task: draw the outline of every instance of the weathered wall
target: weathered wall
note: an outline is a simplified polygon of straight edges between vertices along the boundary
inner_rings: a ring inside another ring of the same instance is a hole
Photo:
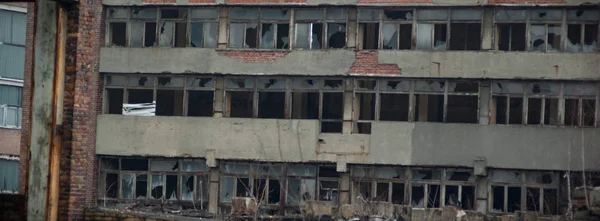
[[[207,150],[215,150],[215,159],[235,159],[294,162],[308,162],[312,161],[331,162],[344,161],[348,163],[410,165],[439,166],[473,166],[473,160],[478,157],[486,157],[488,167],[553,170],[563,170],[568,167],[568,150],[572,151],[571,168],[575,170],[581,169],[581,135],[582,131],[585,145],[586,169],[600,170],[600,164],[597,160],[600,156],[600,149],[592,146],[600,142],[600,130],[591,128],[587,129],[572,129],[557,127],[523,126],[519,125],[492,125],[436,123],[374,122],[371,135],[359,134],[319,134],[319,123],[314,120],[286,120],[222,118],[170,117],[140,117],[113,115],[100,115],[98,119],[97,154],[116,155],[136,155],[205,157]]]
[[[0,128],[0,154],[16,155],[20,155],[20,144],[21,130],[19,129],[12,129]]]
[[[543,53],[521,52],[478,52],[458,51],[436,52],[414,51],[395,51],[383,50],[376,52],[340,50],[293,51],[289,52],[255,51],[239,51],[187,48],[117,48],[103,47],[101,51],[100,72],[129,73],[203,73],[289,75],[373,75],[406,77],[489,78],[586,79],[600,79],[596,70],[600,70],[600,53]]]
[[[498,5],[558,5],[565,6],[563,5],[575,6],[583,4],[598,4],[599,0],[258,0],[260,1],[252,0],[104,0],[102,4],[109,5],[136,5],[159,4],[195,5],[218,4],[229,4],[233,5],[240,4],[252,4],[259,5],[264,4],[307,5],[388,5],[412,5],[435,6],[446,6],[450,5],[465,6]]]

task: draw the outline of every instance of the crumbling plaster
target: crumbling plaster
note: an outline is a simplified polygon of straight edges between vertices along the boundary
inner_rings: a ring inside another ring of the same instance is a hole
[[[221,55],[213,49],[179,48],[117,48],[105,47],[101,49],[100,71],[104,73],[205,73],[251,75],[287,75],[340,76],[348,75],[351,67],[356,58],[356,52],[348,50],[293,50],[287,55],[270,62],[244,62],[228,56]],[[541,53],[519,52],[481,52],[459,51],[436,52],[414,51],[398,51],[380,50],[378,57],[379,64],[397,64],[400,68],[403,75],[384,75],[393,77],[454,78],[537,79],[598,80],[600,76],[596,70],[600,70],[600,53]]]
[[[319,134],[319,123],[315,120],[284,120],[262,119],[183,117],[142,117],[111,115],[98,115],[97,154],[112,155],[139,155],[180,157],[184,156],[197,157],[205,157],[207,151],[214,150],[215,159],[228,159],[295,162],[335,162],[343,158],[347,163],[437,166],[461,166],[472,167],[474,159],[484,156],[488,167],[542,170],[563,170],[569,166],[569,149],[571,153],[571,169],[577,170],[582,168],[581,132],[585,143],[585,150],[586,169],[600,170],[600,162],[596,161],[600,156],[600,149],[594,147],[600,140],[600,130],[594,128],[576,129],[557,127],[546,127],[526,125],[491,125],[409,122],[373,122],[372,135],[358,134]]]

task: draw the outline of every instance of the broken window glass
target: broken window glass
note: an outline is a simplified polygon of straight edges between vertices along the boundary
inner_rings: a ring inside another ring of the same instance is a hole
[[[553,21],[558,21],[562,20],[562,10],[558,9],[532,9],[531,12],[531,19],[534,20]]]
[[[122,198],[127,199],[132,199],[134,196],[133,190],[134,184],[134,179],[135,175],[131,174],[122,174],[121,177],[121,192]]]
[[[371,182],[358,182],[356,183],[355,184],[355,188],[357,192],[358,196],[357,197],[359,202],[364,202],[372,200],[372,192],[371,194],[372,189]]]
[[[176,175],[167,175],[166,178],[166,195],[165,195],[167,200],[175,200],[179,199],[178,192],[178,176]]]
[[[154,85],[154,77],[142,76],[130,76],[128,80],[128,86],[141,87],[153,87]]]
[[[405,169],[401,168],[378,168],[374,170],[375,172],[374,176],[375,178],[388,179],[404,179],[405,177]]]
[[[194,176],[190,175],[183,175],[182,178],[182,192],[181,199],[184,200],[193,200],[194,195],[195,191],[194,186]]]
[[[250,197],[252,196],[250,183],[249,178],[236,178],[236,192],[235,197]]]
[[[249,169],[250,171],[249,165],[243,164],[224,164],[221,168],[222,172],[235,174],[244,175],[249,174]]]
[[[148,160],[146,159],[138,159],[128,158],[125,158],[121,159],[121,170],[128,171],[147,171],[148,169]]]
[[[154,199],[162,199],[163,197],[164,180],[162,175],[152,175],[151,192],[151,198]]]
[[[336,181],[320,181],[319,184],[319,200],[337,202],[338,192],[338,182]]]
[[[466,181],[473,182],[475,181],[475,177],[472,172],[466,171],[446,171],[446,179],[450,181]]]
[[[324,89],[329,90],[339,90],[343,89],[343,81],[341,80],[325,80],[324,83]]]
[[[191,22],[190,25],[190,47],[211,48],[216,48],[217,44],[218,24],[211,22]]]
[[[129,9],[125,8],[108,8],[107,13],[107,18],[119,18],[123,19],[128,18],[129,13]]]
[[[411,10],[397,10],[391,9],[389,10],[385,10],[383,16],[384,19],[389,20],[404,20],[409,21],[413,19],[413,11]]]
[[[360,9],[359,10],[359,20],[368,21],[378,21],[380,17],[381,10],[379,9],[370,9],[362,8]]]
[[[425,202],[424,198],[425,194],[425,184],[412,184],[411,195],[411,203],[412,207],[417,208],[425,208]]]
[[[323,23],[296,23],[295,47],[305,49],[320,49],[323,35]]]
[[[119,159],[113,158],[101,158],[101,168],[104,170],[119,170]]]
[[[526,47],[526,23],[510,23],[508,24],[497,24],[498,49],[504,51],[524,51]]]
[[[183,160],[182,172],[183,171],[195,172],[200,171],[208,171],[205,161],[197,160]]]
[[[445,82],[446,81],[441,81],[429,80],[427,81],[416,81],[415,84],[415,91],[418,92],[444,92]]]
[[[530,50],[535,51],[545,51],[546,49],[546,39],[545,41],[546,30],[545,25],[531,25],[530,30]]]
[[[117,198],[118,196],[118,184],[119,178],[118,180],[119,174],[107,173],[105,177],[105,184],[104,182],[105,187],[103,195],[103,197],[108,198]]]
[[[137,175],[136,178],[136,182],[135,187],[136,185],[135,198],[138,199],[145,199],[147,196],[147,185],[148,187],[147,175]]]
[[[271,177],[276,177],[281,175],[281,170],[282,172],[281,166],[269,165],[267,166],[259,166],[257,171],[259,175],[265,175]]]
[[[132,18],[143,19],[156,19],[157,17],[157,8],[150,8],[134,7],[136,8],[132,8]]]
[[[220,202],[231,202],[233,197],[234,185],[235,182],[233,177],[223,177],[221,178],[220,197]]]
[[[383,41],[383,49],[398,49],[398,36],[399,38],[398,25],[396,24],[384,24],[383,27],[382,35]]]
[[[187,78],[189,88],[214,88],[215,82],[216,81],[212,78],[191,77],[190,77]]]
[[[570,126],[576,126],[580,125],[579,123],[580,115],[579,106],[580,100],[578,99],[565,99],[565,111],[564,124]]]
[[[159,24],[159,46],[162,47],[172,47],[174,43],[175,22],[162,22],[160,23]]]
[[[256,48],[258,45],[258,33],[257,31],[258,27],[258,23],[230,23],[229,43],[229,47],[234,48]]]
[[[559,123],[558,119],[559,117],[559,113],[558,108],[559,103],[558,98],[545,98],[544,101],[545,101],[544,114],[544,124],[547,125],[558,125]]]
[[[203,202],[208,202],[209,198],[209,186],[210,184],[209,175],[204,175],[202,176],[197,176],[197,179],[198,183],[196,187],[198,193],[197,200]]]
[[[599,31],[597,23],[592,25],[586,24],[584,27],[584,33],[583,48],[583,52],[596,52],[598,49],[598,42],[597,44],[598,39],[598,35]]]
[[[495,182],[508,183],[522,183],[522,176],[521,172],[513,171],[497,170],[493,170],[495,171],[491,171],[491,180]]]
[[[441,171],[439,170],[425,170],[413,169],[412,172],[412,179],[415,180],[440,180],[441,178]]]
[[[123,47],[127,45],[126,42],[127,42],[126,38],[127,34],[127,24],[124,22],[112,22],[111,24],[110,22],[111,42],[110,46],[118,46]]]
[[[504,204],[505,200],[504,195],[504,190],[505,190],[504,186],[492,186],[491,190],[492,192],[492,212],[504,212]]]
[[[287,203],[291,205],[303,205],[305,201],[314,199],[313,197],[315,194],[315,189],[316,183],[314,179],[288,179],[287,198]]]
[[[153,160],[151,161],[150,170],[153,171],[178,171],[179,169],[179,162],[176,160]]]
[[[308,166],[292,165],[293,166],[289,166],[287,171],[289,176],[316,176],[316,167],[312,166]]]
[[[445,188],[445,205],[448,206],[452,206],[459,207],[459,186],[451,185],[446,185]]]
[[[561,37],[561,29],[560,25],[548,25],[548,34],[547,39],[548,37],[548,43],[547,50],[550,51],[556,51],[560,49],[561,47],[560,41]]]
[[[433,28],[434,24],[418,24],[417,27],[417,49],[425,50],[429,50],[433,49],[433,35],[432,37]]]

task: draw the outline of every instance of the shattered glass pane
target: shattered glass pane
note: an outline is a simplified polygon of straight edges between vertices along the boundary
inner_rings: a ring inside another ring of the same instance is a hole
[[[231,19],[258,19],[258,9],[238,8],[232,8],[230,14]]]
[[[482,18],[482,10],[478,9],[454,9],[453,11],[452,9],[452,14],[451,19],[454,20],[481,20]]]
[[[316,168],[317,167],[313,166],[293,165],[288,167],[288,175],[291,176],[309,176],[313,177],[316,176]]]
[[[268,166],[260,166],[259,169],[258,173],[261,175],[277,176],[281,175],[281,166],[276,166],[270,165]]]
[[[418,92],[444,92],[445,82],[445,81],[428,80],[428,81],[421,80],[415,82],[415,88],[414,90]]]
[[[322,19],[322,10],[296,10],[295,12],[295,16],[296,20],[317,20]]]
[[[432,42],[433,41],[432,34],[434,25],[432,24],[418,24],[417,27],[417,49],[426,50],[431,50],[433,45]]]
[[[410,88],[410,81],[391,80],[389,81],[385,80],[387,81],[383,81],[380,87],[381,90],[400,91],[408,91]]]
[[[162,47],[172,47],[174,42],[174,33],[175,23],[173,22],[161,22],[159,26],[159,46]]]
[[[289,24],[277,24],[277,29],[276,44],[276,48],[281,49],[285,49],[289,48],[290,38],[289,32],[289,28],[290,28]]]
[[[333,90],[338,89],[343,89],[343,81],[341,80],[325,80],[324,83],[324,89],[329,89]]]
[[[375,169],[375,178],[390,179],[404,179],[405,177],[405,169],[401,168],[379,168]]]
[[[178,198],[178,176],[176,175],[167,175],[166,182],[166,194],[167,200],[177,200]]]
[[[203,176],[198,176],[197,178],[198,182],[197,186],[198,192],[197,190],[198,194],[197,200],[203,202],[207,202],[209,198],[209,187],[210,183],[208,174]]]
[[[492,86],[492,93],[499,93],[518,94],[523,94],[524,92],[524,86],[522,83],[502,82],[493,82],[491,86]]]
[[[132,199],[133,197],[133,191],[134,179],[134,175],[132,174],[122,174],[121,177],[121,184],[122,198],[127,199]]]
[[[532,10],[531,11],[531,19],[534,20],[545,20],[547,21],[552,20],[556,21],[562,19],[562,10],[558,9],[534,9]]]
[[[596,21],[600,20],[600,11],[596,10],[589,10],[578,9],[574,10],[568,10],[567,13],[567,20],[580,21]]]
[[[346,45],[346,24],[344,23],[328,23],[328,40],[327,45],[328,43],[329,48],[344,48]]]
[[[326,9],[326,18],[329,19],[334,19],[345,20],[347,17],[347,9],[343,8],[329,8],[331,9]]]
[[[530,29],[531,33],[530,38],[530,50],[535,51],[545,51],[546,43],[545,41],[546,31],[545,25],[531,25]]]
[[[495,171],[491,171],[491,180],[495,182],[510,183],[522,183],[521,173],[519,172],[514,171],[494,170]]]
[[[447,20],[448,18],[448,11],[444,9],[426,9],[422,10],[417,10],[417,19],[420,20]]]
[[[441,171],[439,170],[419,170],[413,169],[412,172],[412,179],[415,180],[437,180],[441,179]]]
[[[237,174],[248,174],[249,172],[249,165],[239,164],[224,164],[222,167],[223,172]]]
[[[158,77],[158,86],[161,87],[183,87],[184,82],[184,78],[182,77]]]
[[[413,18],[413,11],[411,10],[385,10],[384,13],[384,19],[389,20],[412,20]]]
[[[155,22],[147,22],[146,24],[145,22],[144,37],[144,47],[152,47],[156,46],[156,33],[157,23]]]
[[[128,86],[148,87],[153,87],[154,85],[154,77],[140,76],[130,76],[128,80]]]
[[[233,197],[234,183],[234,178],[232,177],[222,177],[221,181],[220,196],[220,202],[231,202]]]
[[[553,95],[557,95],[559,94],[560,84],[552,83],[531,83],[527,85],[527,90],[528,94],[540,94]]]
[[[411,203],[412,207],[417,208],[424,208],[425,206],[425,185],[423,184],[412,184],[411,195]]]
[[[212,78],[206,78],[192,77],[188,77],[187,79],[188,83],[188,87],[201,88],[213,88],[215,83],[215,80]]]
[[[465,181],[474,182],[476,178],[473,174],[472,172],[464,171],[446,171],[446,179],[452,181]]]
[[[262,17],[263,19],[278,20],[289,20],[290,16],[290,10],[280,9],[264,9],[260,12],[262,13]]]
[[[127,18],[129,13],[129,10],[125,8],[109,8],[107,11],[107,18]]]
[[[204,47],[207,48],[216,48],[217,46],[218,25],[218,24],[219,23],[204,23],[205,28],[204,31],[204,38],[205,43]]]
[[[297,23],[295,33],[296,31],[295,40],[295,48],[309,49],[309,39],[308,37],[311,24],[307,24]]]
[[[190,175],[183,175],[182,178],[182,200],[193,200],[194,192],[195,192],[194,185],[194,176]]]
[[[315,192],[316,181],[313,179],[288,179],[287,199],[287,203],[293,205],[303,205],[305,201],[310,200],[314,200]]]
[[[111,170],[119,170],[119,159],[113,158],[102,158],[101,161],[101,167],[102,169]]]
[[[526,172],[525,175],[526,179],[526,183],[531,184],[554,184],[558,182],[558,178],[555,173],[547,172]]]
[[[292,82],[292,88],[295,89],[319,89],[319,83],[322,81],[315,79],[293,79]]]
[[[157,17],[157,8],[133,8],[132,11],[132,18],[143,19],[156,19]]]
[[[338,194],[338,182],[336,181],[320,181],[319,184],[319,200],[321,200],[337,202]]]
[[[286,87],[286,80],[284,79],[259,79],[258,82],[258,88],[261,89],[285,89]]]
[[[275,47],[274,43],[275,41],[274,37],[275,29],[275,24],[264,23],[262,24],[261,35],[261,43],[260,47],[263,48],[273,48]]]
[[[162,199],[163,195],[164,182],[163,177],[162,175],[152,175],[151,192],[151,198],[154,199]]]
[[[197,9],[192,9],[191,12],[191,16],[190,16],[193,20],[194,18],[201,19],[218,19],[218,10],[214,8],[199,8]]]
[[[442,50],[440,51],[446,50],[447,32],[447,25],[445,24],[435,24],[434,27],[434,43],[433,50],[438,51]]]
[[[178,171],[179,167],[179,162],[176,160],[153,160],[151,161],[150,170],[153,171]]]
[[[548,46],[547,50],[550,51],[558,51],[560,48],[561,30],[561,26],[559,25],[548,25]]]
[[[398,49],[398,25],[396,24],[384,24],[383,27],[383,49]]]
[[[526,20],[527,18],[527,10],[523,10],[505,9],[496,9],[496,11],[495,16],[497,21],[520,20]]]
[[[381,12],[381,10],[379,9],[359,9],[359,20],[366,21],[377,21],[379,20],[379,16]]]
[[[208,171],[205,161],[199,160],[183,160],[183,164],[182,171],[188,171],[192,172],[201,171]]]
[[[105,176],[104,185],[105,185],[103,195],[103,197],[108,198],[117,198],[118,196],[118,182],[119,182],[118,178],[118,174],[107,173]]]
[[[584,39],[583,52],[596,52],[598,49],[598,43],[597,45],[598,37],[598,25],[596,24],[587,24],[585,25],[584,26]]]
[[[248,88],[254,88],[254,79],[227,79],[227,88],[235,89]]]
[[[130,38],[130,42],[129,46],[132,47],[143,47],[143,40],[145,23],[141,22],[132,22],[130,23],[131,27]]]

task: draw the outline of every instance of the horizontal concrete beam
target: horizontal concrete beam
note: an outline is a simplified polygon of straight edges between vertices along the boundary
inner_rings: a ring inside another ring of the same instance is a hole
[[[600,53],[544,53],[522,52],[485,52],[457,51],[437,52],[415,51],[399,51],[381,50],[374,53],[364,53],[345,50],[295,50],[291,51],[237,50],[225,50],[186,48],[118,48],[106,47],[101,49],[100,71],[106,73],[205,73],[251,75],[302,75],[325,76],[366,75],[393,77],[452,78],[535,79],[598,80],[600,76],[597,72],[600,68]],[[400,69],[391,74],[385,71],[390,65]]]
[[[200,1],[188,0],[163,1],[148,3],[150,1],[138,0],[103,0],[102,4],[112,6],[151,5],[212,5],[238,5],[242,4],[247,5],[291,5],[314,6],[339,5],[379,6],[385,5],[388,6],[471,6],[487,6],[492,5],[515,6],[574,6],[594,4],[599,4],[600,0],[572,0],[556,1],[534,0],[524,0],[520,2],[512,0],[427,0],[415,0],[411,1],[401,0],[370,1],[362,0],[314,0],[292,1],[280,1],[280,3],[275,3],[278,1],[266,1],[262,2],[246,0],[247,3],[237,3],[241,1],[235,1],[235,3],[231,3],[226,0]]]
[[[494,125],[406,122],[373,122],[372,135],[360,134],[319,134],[319,122],[315,120],[283,120],[261,119],[185,117],[142,117],[111,115],[99,115],[98,120],[96,146],[97,154],[110,155],[132,155],[180,157],[184,156],[199,157],[206,157],[207,150],[216,150],[212,154],[217,159],[255,160],[278,162],[336,162],[342,158],[349,164],[371,164],[472,167],[475,159],[486,158],[487,167],[542,170],[567,170],[570,161],[572,170],[582,169],[582,147],[585,146],[585,168],[589,170],[600,170],[600,149],[593,146],[600,142],[600,130],[593,128],[581,129],[577,128],[549,127],[521,125]]]

